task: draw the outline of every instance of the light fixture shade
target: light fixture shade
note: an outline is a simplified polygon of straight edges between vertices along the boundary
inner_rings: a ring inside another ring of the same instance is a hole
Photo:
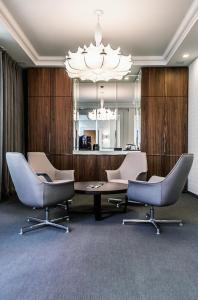
[[[101,41],[102,41],[102,34],[99,19],[103,12],[101,10],[97,10],[96,13],[98,17],[98,21],[95,33],[95,46],[91,43],[87,48],[86,44],[83,49],[80,46],[77,51],[78,52],[73,53],[69,51],[65,61],[65,66],[69,77],[74,78],[78,78],[82,80],[90,80],[94,82],[99,81],[107,81],[111,79],[115,79],[119,80],[129,73],[132,65],[132,60],[131,55],[125,56],[120,54],[120,48],[112,49],[110,45],[104,46]]]
[[[102,44],[96,46],[91,43],[88,48],[85,45],[84,49],[79,47],[77,52],[73,53],[69,51],[69,55],[66,59],[65,64],[69,77],[74,78],[79,78],[82,80],[92,80],[93,82],[100,81],[107,81],[111,79],[116,79],[120,80],[128,73],[132,65],[131,55],[126,56],[120,55],[120,48],[113,50],[109,44],[106,47]]]

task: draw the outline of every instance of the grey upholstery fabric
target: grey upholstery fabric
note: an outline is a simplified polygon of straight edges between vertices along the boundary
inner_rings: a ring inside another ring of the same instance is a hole
[[[27,154],[28,158],[28,162],[33,170],[37,173],[45,173],[54,181],[66,180],[70,180],[74,181],[74,170],[59,170],[54,167],[49,160],[44,152],[28,152]]]
[[[177,201],[183,189],[185,184],[193,162],[193,154],[183,154],[177,162],[173,169],[171,171],[165,178],[159,177],[158,182],[153,182],[151,177],[151,182],[133,181],[129,181],[128,190],[127,195],[129,200],[133,200],[155,206],[165,206],[173,204]]]
[[[32,207],[43,207],[52,206],[60,203],[66,200],[71,199],[74,195],[74,181],[49,182],[45,182],[41,181],[37,175],[33,171],[27,162],[23,154],[15,152],[7,152],[6,155],[7,162],[11,177],[15,187],[18,196],[21,201],[25,204]]]
[[[146,180],[147,168],[147,160],[146,153],[144,152],[130,152],[129,154],[128,152],[123,162],[119,168],[115,170],[106,170],[107,176],[108,181],[111,182],[123,183],[128,184],[128,180],[136,180],[138,177],[144,180]],[[141,174],[145,175],[141,177]]]

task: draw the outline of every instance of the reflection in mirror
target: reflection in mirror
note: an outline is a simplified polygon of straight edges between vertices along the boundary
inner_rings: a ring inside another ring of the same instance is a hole
[[[140,75],[136,75],[133,79],[129,81],[101,82],[93,83],[74,80],[74,150],[138,150],[140,146]]]

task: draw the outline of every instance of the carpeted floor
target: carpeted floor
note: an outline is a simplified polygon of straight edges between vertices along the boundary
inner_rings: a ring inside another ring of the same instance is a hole
[[[122,217],[139,217],[144,215],[146,207],[131,206],[126,215],[122,213],[114,215],[98,222],[95,221],[92,214],[76,213],[71,214],[71,232],[67,234],[60,230],[48,227],[21,236],[17,234],[21,225],[25,225],[25,216],[39,214],[43,212],[29,209],[13,199],[0,204],[0,300],[7,300],[103,300],[175,300],[198,300],[198,200],[188,194],[183,194],[180,201],[176,205],[157,210],[159,217],[183,218],[186,224],[182,227],[175,225],[166,225],[162,227],[162,234],[158,236],[154,234],[154,227],[147,225],[122,225]],[[89,197],[76,196],[73,202],[74,208],[80,210],[80,205],[87,206],[93,204]]]

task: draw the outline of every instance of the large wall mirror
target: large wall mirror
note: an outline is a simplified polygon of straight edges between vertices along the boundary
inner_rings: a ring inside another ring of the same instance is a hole
[[[98,150],[102,151],[113,150],[138,150],[140,147],[140,119],[141,115],[140,106],[140,95],[141,77],[138,75],[128,80],[109,82],[99,82],[95,83],[74,81],[74,150]]]

